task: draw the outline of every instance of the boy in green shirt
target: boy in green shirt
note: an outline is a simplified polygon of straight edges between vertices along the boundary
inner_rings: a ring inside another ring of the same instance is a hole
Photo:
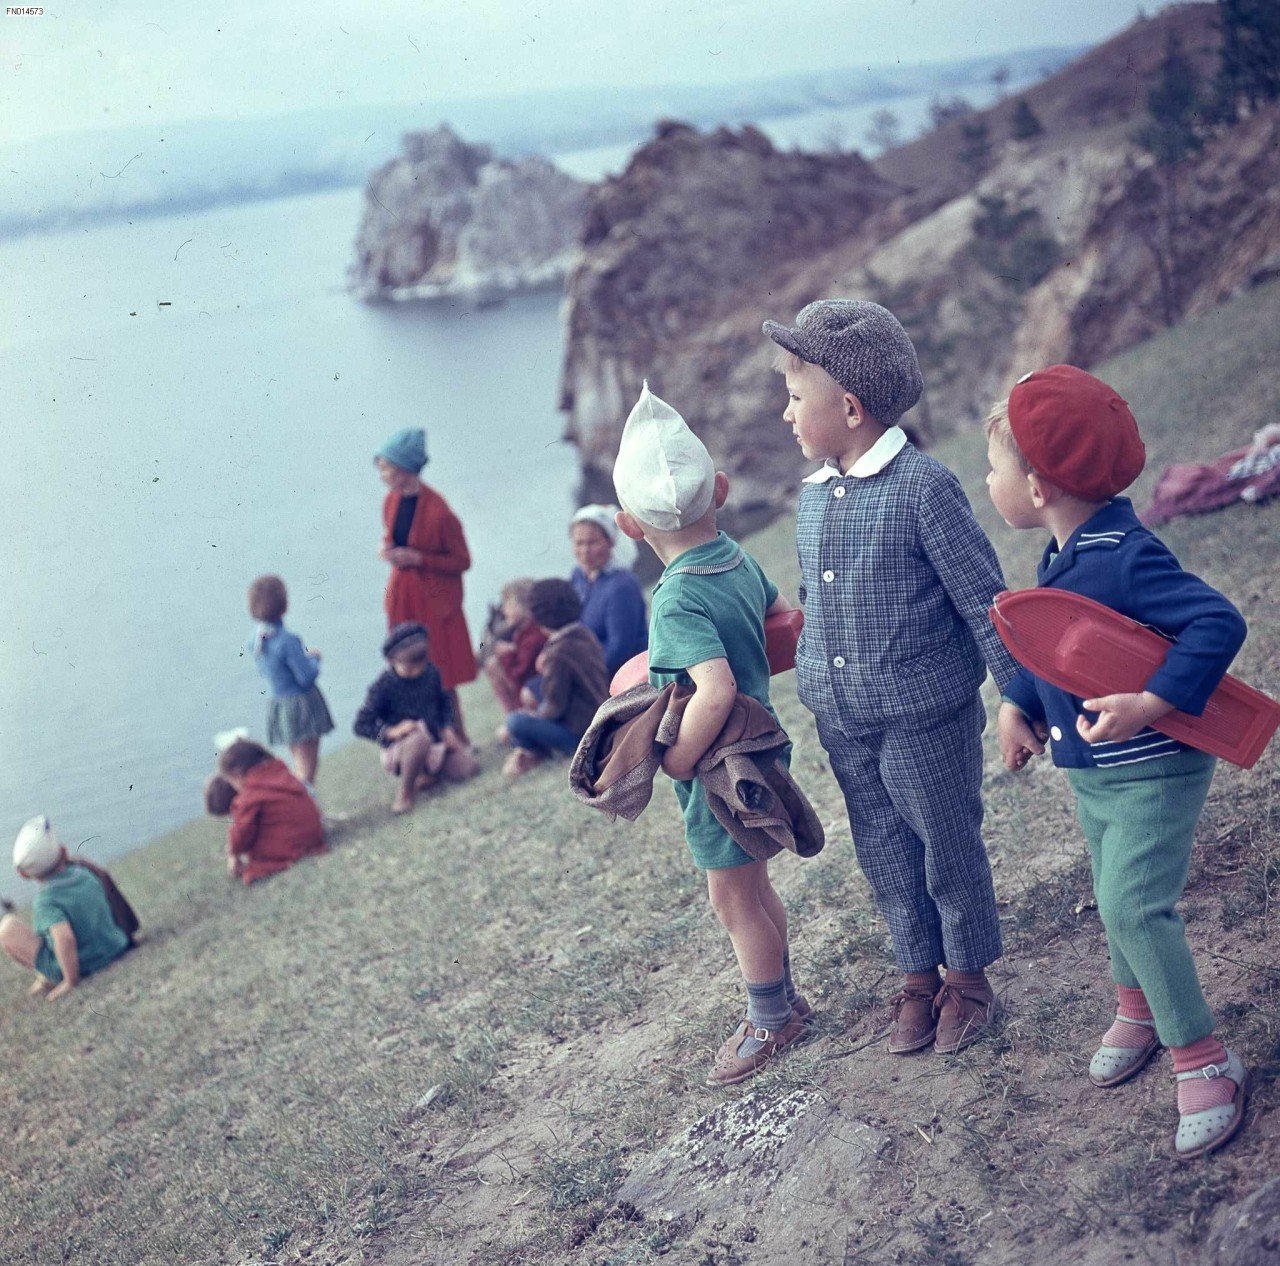
[[[28,821],[19,832],[14,848],[14,865],[19,875],[40,884],[32,904],[32,928],[10,913],[0,918],[0,948],[15,962],[38,973],[30,992],[44,993],[51,1002],[71,991],[84,977],[106,966],[130,948],[130,937],[117,925],[101,881],[87,867],[70,864],[65,847],[59,842],[47,817],[39,816]]]
[[[650,393],[646,384],[624,430],[613,474],[619,501],[618,527],[631,539],[647,541],[666,567],[653,593],[649,635],[650,682],[658,687],[677,681],[693,688],[676,741],[664,754],[663,769],[673,780],[684,818],[686,841],[696,864],[706,871],[710,904],[728,933],[747,987],[747,1016],[721,1048],[707,1079],[709,1085],[730,1085],[755,1075],[773,1055],[803,1038],[810,1009],[791,981],[786,912],[768,877],[767,862],[750,858],[713,816],[694,769],[722,729],[740,690],[770,709],[764,629],[764,614],[789,607],[755,561],[716,526],[716,513],[727,497],[728,480],[674,409]]]

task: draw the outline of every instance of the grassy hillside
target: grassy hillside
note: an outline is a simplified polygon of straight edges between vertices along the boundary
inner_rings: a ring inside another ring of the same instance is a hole
[[[29,1263],[206,1264],[236,1262],[598,1262],[771,1260],[764,1230],[720,1248],[707,1228],[609,1218],[612,1192],[641,1157],[721,1101],[701,1084],[706,1062],[740,1008],[738,984],[664,787],[638,824],[609,824],[570,801],[560,765],[507,788],[489,751],[482,778],[424,801],[407,820],[388,815],[392,788],[366,744],[324,760],[319,789],[328,809],[343,814],[330,854],[250,890],[226,881],[220,824],[198,820],[112,867],[145,922],[144,947],[55,1005],[31,1001],[16,970],[0,978],[4,1032],[0,1260]],[[1017,1263],[1070,1239],[1081,1261],[1117,1263],[1144,1245],[1160,1260],[1194,1261],[1209,1211],[1267,1178],[1280,1128],[1272,1064],[1280,1027],[1275,948],[1280,890],[1280,760],[1272,749],[1253,772],[1219,771],[1188,899],[1189,926],[1229,1039],[1264,1069],[1250,1130],[1217,1160],[1178,1171],[1161,1151],[1174,1121],[1165,1077],[1149,1077],[1132,1096],[1088,1098],[1080,1076],[1107,1007],[1105,960],[1063,779],[1042,762],[1020,778],[1002,772],[988,734],[988,835],[1010,948],[997,976],[1011,1013],[1002,1033],[952,1061],[888,1061],[871,1042],[893,978],[883,930],[854,864],[840,797],[787,676],[774,694],[797,746],[795,768],[830,832],[822,857],[775,867],[792,919],[796,969],[822,1016],[821,1039],[779,1064],[764,1086],[811,1085],[894,1136],[871,1201],[855,1215],[816,1202],[806,1213],[804,1261]],[[1215,456],[1280,414],[1280,372],[1274,357],[1280,286],[1272,284],[1101,368],[1137,409],[1151,457],[1135,495],[1140,507],[1165,462]],[[1277,505],[1178,521],[1164,533],[1181,558],[1235,598],[1252,624],[1239,672],[1280,695],[1280,618],[1274,590]],[[1040,542],[999,525],[983,494],[983,442],[969,435],[938,452],[960,473],[1016,587],[1030,582]],[[771,574],[792,594],[797,580],[790,524],[781,521],[749,543]],[[489,733],[498,716],[475,688],[465,702],[476,735]]]

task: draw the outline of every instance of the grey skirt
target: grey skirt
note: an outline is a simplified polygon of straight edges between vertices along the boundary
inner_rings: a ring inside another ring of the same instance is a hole
[[[318,687],[314,686],[304,694],[272,698],[268,705],[267,726],[268,743],[273,746],[280,745],[292,746],[321,736],[333,730],[335,726],[324,698]]]

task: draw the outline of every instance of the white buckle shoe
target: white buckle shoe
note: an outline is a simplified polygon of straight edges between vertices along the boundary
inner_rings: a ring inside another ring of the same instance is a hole
[[[1138,1074],[1162,1048],[1152,1020],[1131,1018],[1117,1014],[1116,1019],[1125,1023],[1148,1028],[1150,1041],[1140,1047],[1117,1047],[1101,1045],[1092,1057],[1089,1068],[1089,1078],[1092,1084],[1100,1088],[1109,1088],[1122,1084]]]
[[[1181,1115],[1174,1142],[1175,1154],[1179,1160],[1190,1160],[1221,1148],[1238,1133],[1243,1124],[1248,1091],[1249,1073],[1238,1056],[1228,1048],[1226,1061],[1196,1070],[1175,1074],[1175,1082],[1191,1079],[1226,1077],[1235,1083],[1236,1091],[1231,1103],[1200,1111]]]

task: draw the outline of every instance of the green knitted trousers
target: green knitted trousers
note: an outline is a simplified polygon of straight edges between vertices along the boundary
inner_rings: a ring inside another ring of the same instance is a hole
[[[1068,770],[1069,778],[1077,798],[1078,816],[1090,849],[1094,891],[1109,946],[1113,980],[1119,985],[1142,989],[1154,1017],[1157,1034],[1166,1046],[1184,1046],[1213,1032],[1213,1020],[1202,991],[1181,918],[1174,908],[1186,883],[1195,829],[1214,772],[1215,758],[1190,749],[1173,756],[1122,766]]]

